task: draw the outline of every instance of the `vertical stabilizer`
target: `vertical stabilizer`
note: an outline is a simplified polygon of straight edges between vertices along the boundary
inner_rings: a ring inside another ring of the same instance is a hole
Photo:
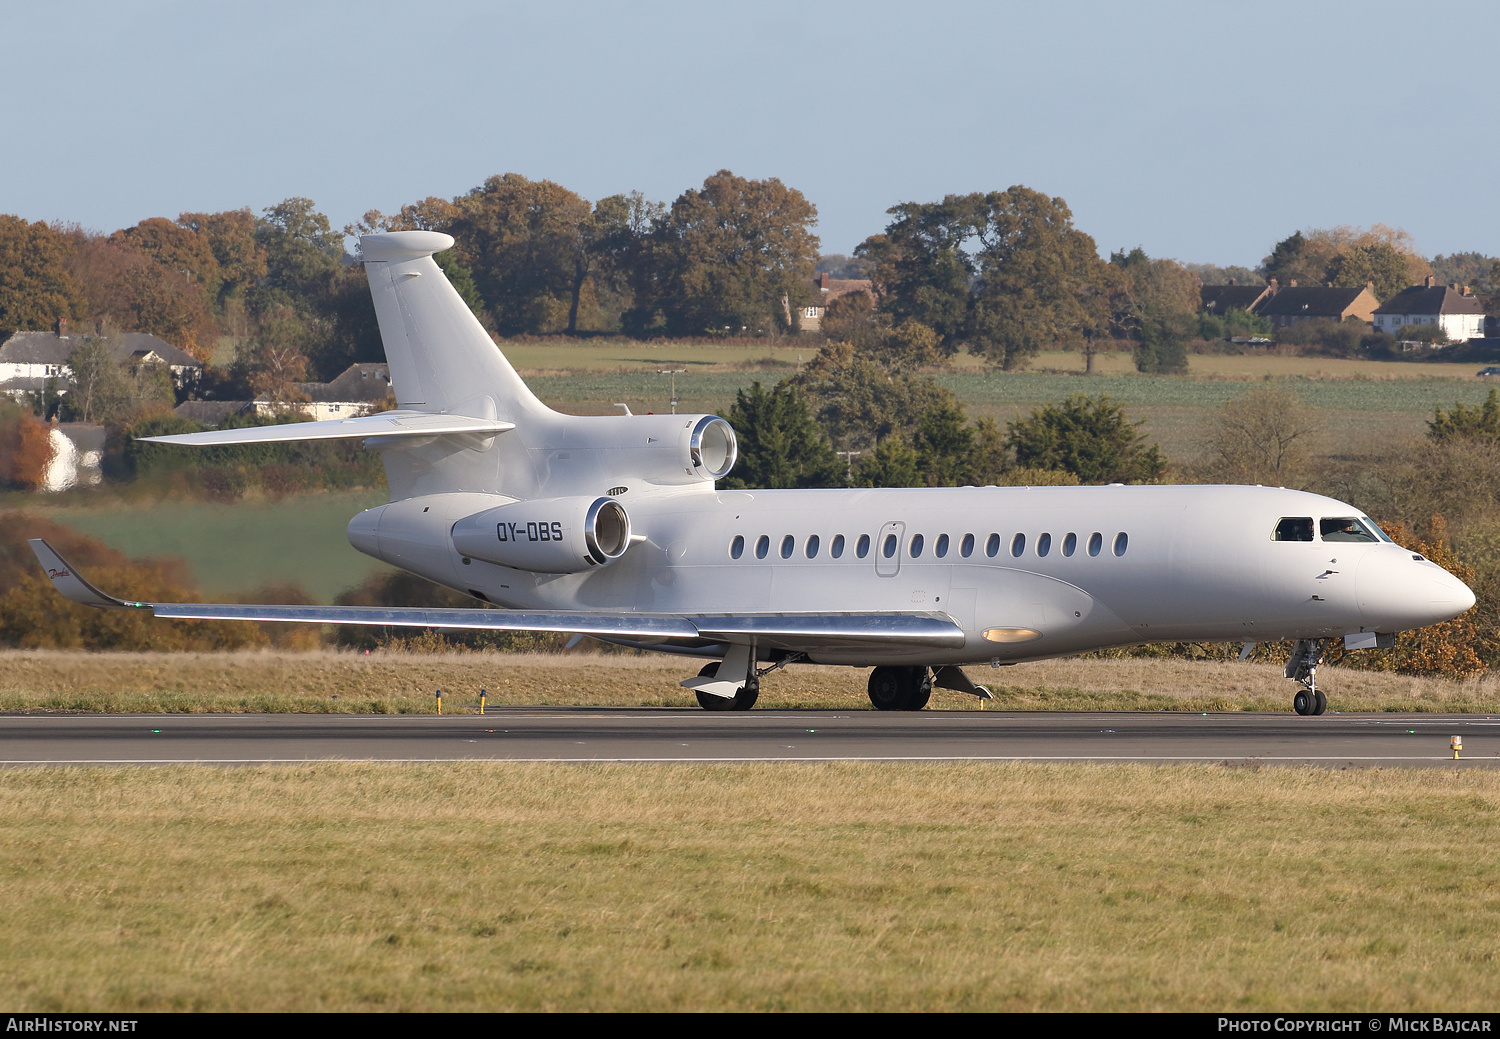
[[[528,389],[432,258],[432,254],[453,247],[453,237],[432,231],[402,231],[361,237],[360,244],[398,405],[404,409],[436,413],[450,412],[518,422],[549,411]]]

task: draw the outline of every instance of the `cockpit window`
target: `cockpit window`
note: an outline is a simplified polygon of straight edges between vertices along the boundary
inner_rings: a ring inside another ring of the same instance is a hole
[[[1350,517],[1348,518],[1321,518],[1319,523],[1322,540],[1326,542],[1357,542],[1374,543],[1379,539],[1368,530],[1360,520]]]
[[[1297,517],[1295,518],[1283,518],[1278,522],[1273,535],[1273,541],[1291,541],[1310,542],[1314,540],[1313,533],[1313,520],[1309,517]]]
[[[1361,516],[1360,520],[1362,524],[1376,535],[1381,540],[1388,543],[1394,544],[1393,540],[1367,516]]]

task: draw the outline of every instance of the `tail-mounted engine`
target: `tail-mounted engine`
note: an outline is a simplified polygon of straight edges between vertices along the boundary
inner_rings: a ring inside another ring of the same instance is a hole
[[[631,530],[628,514],[622,505],[612,498],[567,497],[516,502],[490,509],[457,521],[451,530],[452,543],[462,555],[516,569],[540,573],[575,573],[606,565],[621,557],[631,544]]]

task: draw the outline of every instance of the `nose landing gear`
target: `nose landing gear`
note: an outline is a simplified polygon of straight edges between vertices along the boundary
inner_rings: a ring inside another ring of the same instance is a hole
[[[1326,696],[1316,688],[1315,674],[1326,653],[1330,639],[1303,639],[1296,643],[1284,671],[1285,678],[1296,680],[1304,687],[1295,694],[1293,701],[1294,710],[1298,715],[1309,716],[1321,715],[1327,710]]]

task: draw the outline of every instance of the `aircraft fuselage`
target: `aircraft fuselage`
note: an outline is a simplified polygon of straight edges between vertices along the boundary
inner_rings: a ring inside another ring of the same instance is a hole
[[[926,611],[949,615],[965,633],[957,648],[822,649],[808,654],[816,662],[953,664],[1022,661],[1148,641],[1265,641],[1406,630],[1452,617],[1473,603],[1472,592],[1442,568],[1388,541],[1326,541],[1319,531],[1325,520],[1352,518],[1379,533],[1357,508],[1300,490],[1238,486],[1109,486],[1087,487],[722,491],[699,487],[619,497],[638,539],[616,562],[581,573],[545,574],[498,565],[459,551],[450,534],[457,521],[512,499],[465,491],[411,498],[362,513],[350,523],[350,540],[359,550],[451,587],[509,608],[680,614]],[[1277,540],[1278,523],[1308,519],[1311,540]],[[497,540],[527,535],[503,524],[494,533]],[[548,538],[567,520],[541,518]]]

